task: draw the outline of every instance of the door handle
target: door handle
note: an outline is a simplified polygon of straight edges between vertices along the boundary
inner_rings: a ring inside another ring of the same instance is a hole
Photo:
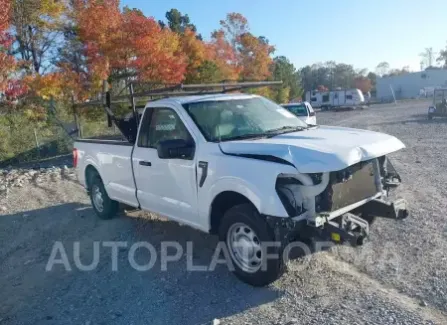
[[[147,161],[139,161],[139,164],[143,166],[151,166],[151,162]]]

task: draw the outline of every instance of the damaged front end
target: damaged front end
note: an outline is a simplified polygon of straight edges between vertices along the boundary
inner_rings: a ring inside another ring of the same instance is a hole
[[[280,175],[277,180],[276,191],[290,217],[296,226],[297,237],[319,237],[332,240],[339,243],[347,242],[353,245],[361,245],[369,233],[369,226],[372,220],[376,217],[396,219],[402,219],[408,217],[407,203],[402,198],[392,202],[388,200],[389,191],[400,184],[401,179],[389,160],[384,156],[378,158],[358,163],[342,170],[326,173],[287,175]]]

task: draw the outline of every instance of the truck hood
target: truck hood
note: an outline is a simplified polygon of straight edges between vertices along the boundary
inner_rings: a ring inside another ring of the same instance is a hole
[[[239,155],[260,155],[273,156],[287,161],[294,165],[300,173],[317,173],[341,170],[356,163],[389,154],[406,147],[402,142],[393,136],[386,134],[365,130],[327,126],[320,126],[312,129],[278,135],[271,138],[222,142],[220,144],[221,150],[225,153]]]

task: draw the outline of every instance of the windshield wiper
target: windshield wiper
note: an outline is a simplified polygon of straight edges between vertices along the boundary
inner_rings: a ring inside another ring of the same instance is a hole
[[[247,133],[249,134],[244,134],[227,138],[221,139],[219,140],[222,141],[229,141],[238,140],[251,139],[255,139],[268,138],[266,137],[270,134],[264,133]]]
[[[300,126],[285,126],[278,128],[269,130],[265,133],[267,133],[271,136],[274,136],[280,134],[289,133],[293,132],[302,131],[308,129],[308,127]]]
[[[222,141],[231,141],[236,140],[253,139],[257,139],[268,138],[281,134],[299,131],[304,131],[302,130],[308,129],[308,127],[300,126],[285,126],[275,129],[267,130],[266,132],[260,133],[249,133],[231,137],[222,139],[219,140]]]

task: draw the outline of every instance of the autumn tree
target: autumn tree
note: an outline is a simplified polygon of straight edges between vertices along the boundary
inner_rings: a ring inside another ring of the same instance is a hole
[[[239,53],[241,41],[241,35],[248,33],[249,29],[247,19],[242,15],[238,13],[228,13],[225,20],[220,21],[221,28],[213,32],[210,47],[212,54],[212,58],[221,71],[223,78],[227,80],[238,80],[242,69],[240,53]]]
[[[15,61],[13,57],[8,53],[10,49],[11,45],[13,41],[12,36],[8,32],[9,25],[10,19],[11,8],[9,0],[0,0],[0,93],[6,90],[8,86],[8,80],[11,72],[15,66]]]
[[[229,42],[225,37],[224,31],[220,30],[212,33],[212,39],[209,46],[210,46],[211,58],[212,60],[220,70],[223,80],[237,80],[239,77],[240,69],[236,52]]]
[[[199,39],[198,39],[196,34],[192,29],[187,28],[180,37],[182,52],[185,56],[187,64],[185,78],[185,82],[201,82],[201,74],[203,74],[203,69],[206,68],[205,61],[211,62],[212,57],[211,48],[205,43]],[[199,70],[200,66],[202,68]]]
[[[246,33],[239,36],[239,64],[241,68],[241,72],[240,79],[245,80],[264,80],[270,77],[271,73],[271,66],[273,61],[270,55],[274,52],[274,47],[269,45],[268,42],[263,41],[249,33]]]
[[[362,76],[360,76],[355,79],[355,88],[360,89],[363,93],[367,93],[371,91],[372,88],[372,84],[370,79],[366,77]]]
[[[12,4],[12,13],[11,22],[15,31],[15,36],[14,53],[25,63],[29,63],[28,72],[43,73],[49,68],[48,65],[55,53],[56,45],[61,33],[60,27],[61,27],[67,3],[66,0],[11,0]]]
[[[225,20],[220,20],[221,30],[224,34],[227,40],[235,50],[240,42],[241,35],[247,34],[249,31],[248,21],[242,14],[233,12],[228,14],[227,15]]]
[[[264,80],[270,77],[272,61],[271,55],[274,51],[274,47],[269,44],[268,40],[264,37],[257,37],[250,33],[247,19],[242,15],[238,13],[229,13],[224,20],[220,21],[221,28],[212,34],[212,46],[215,54],[214,58],[223,71],[223,75],[230,75],[232,79],[251,80]]]
[[[91,0],[78,3],[77,10],[77,18],[80,34],[80,39],[85,43],[87,60],[91,72],[95,75],[97,80],[102,80],[126,74],[134,74],[144,81],[175,83],[183,80],[187,64],[184,55],[181,51],[180,36],[168,29],[162,29],[153,18],[144,16],[140,10],[130,10],[120,11],[118,0]]]

